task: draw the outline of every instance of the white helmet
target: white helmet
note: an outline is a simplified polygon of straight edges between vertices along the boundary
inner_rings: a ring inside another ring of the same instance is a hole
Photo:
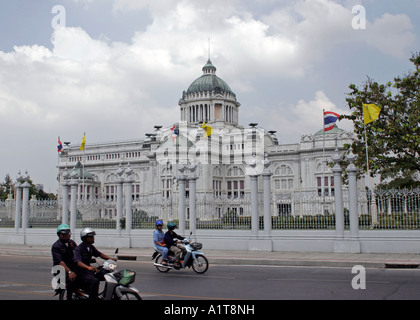
[[[92,229],[88,227],[86,227],[82,229],[80,233],[81,240],[84,241],[85,237],[89,236],[93,236],[96,235],[96,232]]]

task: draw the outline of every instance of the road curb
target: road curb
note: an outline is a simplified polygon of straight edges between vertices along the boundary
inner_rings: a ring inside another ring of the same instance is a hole
[[[420,267],[419,261],[379,260],[374,260],[370,261],[366,260],[338,259],[328,259],[280,258],[279,259],[259,257],[257,258],[224,256],[212,256],[211,254],[205,256],[208,258],[210,265],[234,265],[243,266],[248,265],[259,266],[274,266],[307,267],[340,267],[351,268],[357,265],[360,265],[366,268],[386,268],[411,269]],[[36,256],[51,257],[51,253],[50,249],[44,248],[40,249],[36,247],[29,246],[24,248],[6,247],[0,247],[0,255],[29,256]],[[149,254],[145,253],[127,252],[118,254],[119,260],[126,260],[147,262],[151,262],[152,249]],[[115,255],[113,249],[107,248],[101,251],[111,256]]]

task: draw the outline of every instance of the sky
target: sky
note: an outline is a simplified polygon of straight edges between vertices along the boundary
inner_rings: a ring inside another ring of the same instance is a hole
[[[85,131],[87,144],[145,138],[155,125],[170,126],[179,120],[179,100],[192,82],[200,76],[209,56],[217,69],[217,75],[228,83],[240,103],[239,123],[247,128],[252,121],[267,130],[275,130],[281,144],[298,143],[303,134],[313,134],[322,128],[322,109],[346,115],[350,113],[345,100],[351,83],[362,86],[368,77],[383,84],[412,70],[411,54],[420,51],[420,0],[229,0],[5,0],[0,2],[0,134],[2,142],[0,152],[0,182],[8,174],[15,180],[19,171],[28,173],[34,183],[43,185],[46,192],[57,192],[58,137],[75,145],[80,143]],[[341,129],[352,130],[351,121],[344,120],[337,123]]]

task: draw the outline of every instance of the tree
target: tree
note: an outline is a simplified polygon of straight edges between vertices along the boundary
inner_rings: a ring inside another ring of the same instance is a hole
[[[9,174],[6,174],[6,176],[4,181],[5,182],[0,184],[0,200],[3,200],[8,199],[7,198],[10,193],[13,197],[14,195],[14,183],[12,179]],[[56,200],[57,198],[55,194],[51,193],[47,193],[42,190],[43,189],[38,190],[33,183],[31,179],[27,182],[30,184],[29,193],[30,197],[33,195],[35,195],[37,199],[42,200]],[[22,178],[19,182],[23,184],[26,181]]]
[[[14,194],[13,186],[13,181],[8,173],[6,176],[4,181],[5,182],[0,185],[0,200],[4,200],[8,197],[9,193]]]
[[[361,89],[352,84],[348,87],[352,90],[346,99],[352,115],[345,115],[341,118],[353,120],[356,137],[352,145],[353,153],[359,154],[355,165],[367,171],[366,158],[365,131],[362,104],[375,104],[382,109],[378,119],[366,125],[366,135],[368,142],[369,168],[372,176],[380,173],[382,180],[388,178],[414,182],[419,180],[420,159],[420,53],[412,55],[411,61],[416,69],[402,77],[396,77],[392,83],[380,84],[369,78]]]

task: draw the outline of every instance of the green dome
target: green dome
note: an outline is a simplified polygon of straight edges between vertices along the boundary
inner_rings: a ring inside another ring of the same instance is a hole
[[[234,94],[227,83],[215,75],[216,67],[211,63],[210,59],[202,69],[204,73],[203,75],[194,81],[193,81],[186,92],[187,94],[194,93],[210,91],[215,91],[216,93],[223,92]]]
[[[330,130],[325,132],[326,136],[328,134],[337,134],[337,133],[345,131],[345,130],[338,128],[338,126],[336,125],[334,125],[333,129]],[[318,131],[315,134],[315,136],[322,135],[324,134],[324,129],[322,129]]]
[[[70,176],[73,175],[75,179],[80,179],[93,180],[93,177],[91,173],[85,169],[84,168],[80,161],[78,161],[73,169],[70,174]]]

